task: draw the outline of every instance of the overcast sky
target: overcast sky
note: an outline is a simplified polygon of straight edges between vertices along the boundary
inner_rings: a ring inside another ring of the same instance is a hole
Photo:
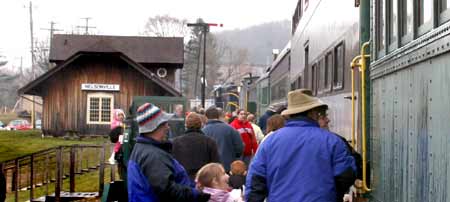
[[[144,26],[148,17],[167,14],[174,17],[183,18],[193,22],[200,17],[207,22],[224,24],[224,28],[212,28],[211,32],[232,29],[239,29],[266,22],[287,19],[291,19],[297,0],[224,0],[220,1],[214,0],[97,0],[32,0],[33,4],[34,36],[40,40],[47,40],[50,32],[42,29],[50,27],[50,21],[56,22],[56,28],[65,30],[55,33],[69,33],[79,25],[84,25],[83,17],[91,17],[89,25],[97,27],[91,31],[96,34],[111,35],[138,35],[143,32]],[[30,51],[29,0],[0,0],[0,55],[5,55],[12,65],[19,66],[21,57],[23,57],[23,67],[31,66]]]

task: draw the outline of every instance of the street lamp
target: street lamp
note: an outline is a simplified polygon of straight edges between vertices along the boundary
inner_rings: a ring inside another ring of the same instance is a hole
[[[209,27],[214,26],[224,27],[223,26],[223,24],[198,22],[200,23],[187,23],[187,26],[190,27],[199,27],[203,28],[202,33],[203,31],[203,65],[202,78],[203,82],[201,82],[202,87],[201,96],[201,103],[203,108],[205,108],[206,82],[206,40],[207,32],[209,31]]]

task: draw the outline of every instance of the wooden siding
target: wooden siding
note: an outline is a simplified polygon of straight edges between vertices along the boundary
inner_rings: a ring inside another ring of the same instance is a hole
[[[70,64],[44,83],[43,96],[44,101],[43,118],[43,128],[45,132],[54,135],[63,135],[68,131],[76,131],[82,135],[104,135],[108,133],[110,129],[110,125],[95,125],[87,124],[86,116],[87,110],[87,94],[99,91],[81,91],[81,84],[86,83],[113,84],[120,84],[120,91],[108,92],[112,94],[114,98],[114,108],[120,108],[127,112],[132,100],[132,96],[153,96],[151,95],[163,96],[168,94],[162,88],[144,76],[118,57],[94,55],[95,56],[84,56],[76,60]]]

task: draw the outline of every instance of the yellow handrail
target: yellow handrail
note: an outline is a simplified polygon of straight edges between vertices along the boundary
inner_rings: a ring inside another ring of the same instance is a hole
[[[236,107],[238,109],[239,109],[239,105],[233,102],[229,102],[228,101],[227,106],[230,105],[232,105]]]
[[[362,119],[362,144],[363,172],[363,186],[363,190],[367,192],[371,191],[372,190],[367,187],[367,168],[366,163],[367,165],[366,142],[366,95],[365,82],[366,58],[369,58],[370,56],[369,54],[365,54],[365,49],[370,45],[370,41],[364,43],[361,49],[360,69],[361,73],[361,91]]]
[[[234,93],[230,93],[232,92],[228,93],[222,93],[226,95],[230,95],[234,96],[239,99],[240,97],[238,94]]]
[[[359,64],[361,57],[361,55],[357,55],[352,61],[350,65],[351,67],[351,145],[354,150],[357,151],[357,149],[355,146],[356,143],[355,142],[356,137],[355,132],[355,90],[354,73],[354,69],[355,67],[359,67],[361,65]]]
[[[364,43],[361,49],[360,55],[355,57],[350,64],[351,68],[351,90],[352,96],[351,94],[352,107],[351,122],[352,120],[351,129],[352,140],[351,143],[352,147],[356,150],[355,145],[356,145],[355,141],[356,137],[355,133],[355,95],[354,68],[358,66],[361,74],[361,94],[360,99],[361,97],[362,123],[361,121],[362,129],[362,156],[363,160],[362,164],[363,170],[362,188],[364,192],[368,192],[372,190],[367,187],[367,154],[366,141],[367,137],[366,128],[366,95],[365,82],[366,58],[370,58],[370,54],[365,54],[365,49],[370,45],[370,41],[365,43]]]

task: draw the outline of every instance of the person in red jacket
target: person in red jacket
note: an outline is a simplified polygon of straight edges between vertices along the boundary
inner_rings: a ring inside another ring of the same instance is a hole
[[[247,165],[249,165],[252,158],[256,153],[258,146],[255,134],[251,125],[247,120],[246,118],[247,114],[244,109],[240,109],[238,112],[237,120],[236,118],[230,125],[240,133],[241,137],[242,140],[245,146],[244,145],[244,150],[243,154],[242,159]]]

